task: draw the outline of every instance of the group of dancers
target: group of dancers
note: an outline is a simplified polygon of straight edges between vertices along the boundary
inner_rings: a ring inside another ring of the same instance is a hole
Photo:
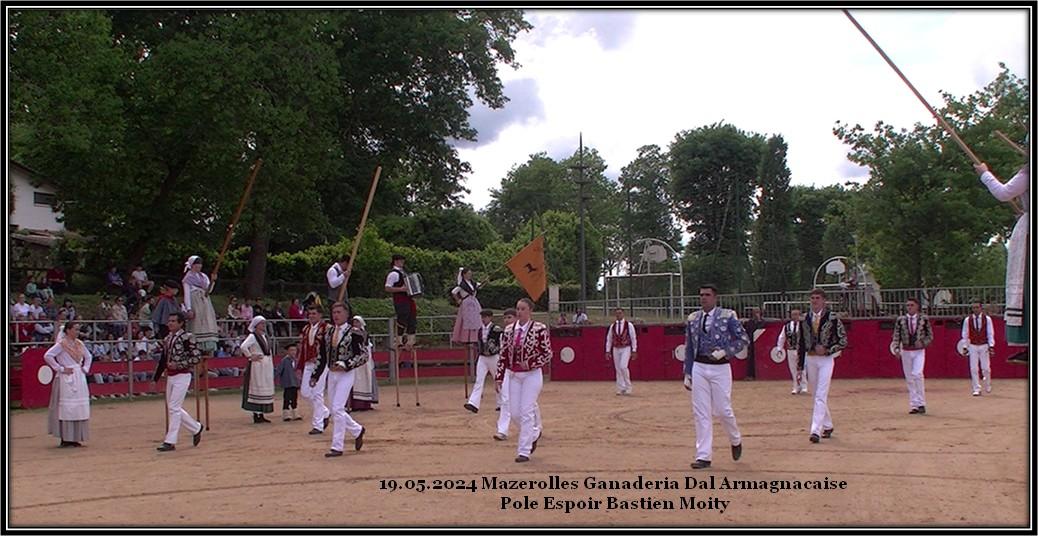
[[[515,462],[528,462],[543,433],[538,399],[543,383],[542,369],[553,357],[548,326],[532,319],[533,301],[524,298],[504,314],[504,327],[494,325],[492,311],[483,310],[476,297],[480,285],[473,283],[470,269],[460,269],[453,294],[460,307],[451,339],[474,346],[478,353],[476,386],[463,407],[476,414],[479,410],[485,376],[493,373],[499,418],[494,440],[506,440],[510,421],[520,426]],[[331,306],[332,323],[325,322],[318,304],[308,305],[308,322],[300,334],[298,368],[302,373],[302,393],[313,408],[310,435],[322,434],[331,420],[335,428],[327,457],[342,457],[346,431],[353,437],[355,450],[361,450],[366,429],[347,413],[347,398],[357,385],[358,374],[370,374],[365,383],[375,386],[370,342],[363,318],[353,315],[342,285],[349,284],[349,258],[334,264],[326,273],[330,289],[345,297]],[[749,345],[749,337],[734,312],[717,306],[717,287],[702,284],[699,293],[702,308],[688,316],[685,339],[684,384],[690,395],[696,434],[695,470],[711,466],[714,415],[722,421],[735,461],[742,456],[742,441],[731,404],[732,375],[729,360]],[[190,432],[194,446],[200,444],[203,426],[182,408],[195,366],[216,349],[217,333],[215,315],[209,296],[213,282],[201,271],[202,259],[191,255],[183,268],[184,306],[176,308],[176,283],[166,282],[154,314],[165,316],[159,320],[162,355],[153,380],[165,375],[169,425],[159,452],[174,451],[182,424]],[[825,292],[817,288],[810,293],[810,309],[802,321],[798,313],[782,331],[778,342],[790,363],[794,395],[810,386],[814,398],[809,439],[812,444],[831,437],[835,429],[827,401],[834,363],[847,341],[844,325],[827,306]],[[45,354],[46,363],[55,371],[48,416],[48,432],[61,439],[60,447],[78,447],[89,437],[89,392],[86,379],[93,358],[79,336],[79,322],[69,321],[59,329],[56,343]],[[1010,240],[1006,306],[1007,344],[1024,348],[1010,360],[1026,363],[1028,336],[1025,324],[1026,246],[1029,206],[1027,165],[1004,185],[982,165],[976,166],[983,183],[999,201],[1017,199],[1023,208]],[[265,333],[265,318],[257,315],[248,326],[250,334],[241,347],[249,361],[244,374],[242,409],[251,412],[255,423],[268,422],[263,415],[272,412],[274,395],[273,348]],[[918,300],[907,301],[908,314],[898,318],[891,347],[902,360],[912,414],[927,413],[922,373],[926,348],[933,336],[927,318],[918,313]],[[397,328],[393,345],[408,352],[415,348],[417,305],[408,287],[404,255],[394,255],[383,287],[393,298]],[[972,395],[979,396],[983,379],[985,392],[991,392],[989,348],[994,344],[992,322],[975,302],[973,315],[963,321],[962,336],[970,358]],[[637,333],[619,308],[606,340],[606,355],[615,365],[617,395],[628,395],[632,390],[627,362],[637,357]],[[327,390],[332,409],[323,404]],[[792,366],[792,351],[796,354],[796,369]]]

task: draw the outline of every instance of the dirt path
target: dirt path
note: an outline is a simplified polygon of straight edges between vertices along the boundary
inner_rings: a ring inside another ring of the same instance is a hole
[[[11,416],[10,493],[11,525],[294,525],[317,526],[410,525],[917,525],[1026,524],[1028,480],[1027,381],[997,380],[993,395],[971,398],[968,380],[927,380],[927,415],[908,416],[905,384],[898,380],[835,380],[830,397],[836,434],[818,445],[808,443],[811,398],[789,395],[785,382],[736,382],[733,403],[745,445],[741,461],[732,462],[722,428],[716,424],[713,467],[704,474],[689,468],[695,451],[689,397],[678,382],[636,383],[633,397],[615,397],[611,383],[547,383],[540,399],[545,433],[530,464],[514,464],[516,429],[506,443],[491,440],[495,418],[492,394],[484,393],[483,411],[474,416],[463,409],[462,384],[429,385],[421,391],[422,407],[414,407],[413,387],[402,388],[402,407],[395,408],[392,388],[383,387],[378,410],[354,414],[367,430],[363,451],[354,452],[349,438],[345,457],[324,459],[332,435],[308,436],[308,420],[254,426],[235,395],[211,396],[212,429],[195,449],[183,430],[177,452],[159,453],[154,450],[164,437],[162,400],[93,405],[89,446],[81,449],[57,449],[57,439],[46,435],[46,411],[16,411]],[[846,489],[812,490],[685,489],[687,476],[701,482],[708,478],[757,481],[846,481]],[[630,481],[638,478],[671,481],[680,489],[604,490],[586,488],[585,479]],[[576,489],[484,489],[483,477],[534,482],[535,486],[564,480]],[[452,489],[403,490],[422,478],[430,488],[436,479],[475,481],[476,491]],[[544,509],[545,499],[602,501],[598,509]],[[674,504],[674,509],[607,509],[609,497],[645,506]],[[538,503],[537,509],[501,509],[502,496],[523,503],[525,496]],[[379,489],[381,480],[395,480],[401,488],[392,492]],[[691,508],[680,506],[692,496]],[[193,399],[184,405],[194,412]]]

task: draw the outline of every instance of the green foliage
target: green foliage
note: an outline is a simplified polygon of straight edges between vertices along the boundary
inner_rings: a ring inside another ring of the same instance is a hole
[[[667,156],[657,145],[647,145],[638,149],[638,156],[621,170],[619,179],[620,189],[618,196],[624,204],[624,210],[621,227],[623,235],[620,246],[624,251],[623,258],[627,260],[628,266],[637,265],[640,251],[632,251],[632,258],[628,259],[626,252],[628,240],[632,243],[643,238],[654,238],[664,241],[677,251],[681,249],[681,234],[671,210],[672,205],[670,172],[667,162]]]
[[[261,156],[265,163],[237,232],[236,245],[249,244],[255,256],[245,267],[254,284],[263,282],[265,252],[319,244],[354,233],[375,165],[383,165],[383,186],[376,197],[373,214],[398,213],[415,206],[443,207],[457,199],[467,167],[448,140],[476,138],[468,121],[469,91],[492,108],[505,103],[497,66],[515,64],[511,41],[529,26],[520,10],[341,10],[15,11],[10,18],[11,88],[14,155],[55,182],[68,227],[94,237],[99,256],[129,265],[146,258],[149,271],[176,272],[174,260],[218,248],[252,162]]]
[[[475,212],[470,205],[460,204],[446,209],[438,209],[424,208],[417,210],[414,216],[385,216],[374,221],[384,235],[397,244],[433,250],[455,251],[481,249],[501,238],[487,218]]]
[[[792,232],[799,257],[792,274],[791,288],[801,289],[810,288],[816,268],[827,258],[838,255],[851,255],[857,253],[843,246],[852,242],[851,235],[852,228],[847,222],[847,205],[854,192],[837,185],[821,188],[800,185],[791,187],[790,196],[792,208]]]
[[[983,267],[981,252],[993,237],[1004,236],[1013,219],[1011,213],[992,198],[980,184],[969,160],[939,126],[917,124],[909,131],[879,122],[869,134],[860,125],[850,126],[838,123],[833,132],[851,148],[849,159],[870,168],[870,180],[853,199],[849,213],[862,254],[876,272],[877,279],[887,286],[955,285],[972,284]],[[972,95],[959,100],[945,94],[945,106],[938,112],[964,133],[964,138],[977,140],[977,146],[988,150],[983,155],[993,169],[1016,169],[1022,159],[1003,148],[997,150],[990,141],[993,128],[1006,128],[1017,134],[1023,133],[1017,125],[1029,124],[1028,90],[1026,81],[1012,75],[1004,68],[994,82]]]
[[[669,158],[675,208],[692,237],[685,249],[684,267],[687,281],[700,282],[709,280],[731,292],[748,284],[749,269],[747,240],[751,217],[751,197],[756,185],[764,143],[762,137],[745,133],[731,125],[716,124],[688,131],[680,132],[670,146]]]
[[[773,136],[768,139],[762,158],[759,181],[759,193],[752,245],[754,270],[758,291],[783,291],[793,289],[793,272],[790,267],[795,266],[798,259],[792,224],[792,204],[790,198],[790,173],[786,165],[787,145],[781,136]]]

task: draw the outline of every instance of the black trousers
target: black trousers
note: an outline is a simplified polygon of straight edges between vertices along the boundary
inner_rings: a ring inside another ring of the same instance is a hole
[[[297,409],[298,395],[299,387],[285,387],[283,395],[283,410],[293,409]]]
[[[410,302],[394,301],[394,308],[396,316],[398,334],[402,332],[408,334],[416,334],[417,322],[416,316],[412,314],[411,306]]]

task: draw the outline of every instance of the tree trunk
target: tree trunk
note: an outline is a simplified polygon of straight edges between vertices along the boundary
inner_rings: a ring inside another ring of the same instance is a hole
[[[173,192],[187,165],[189,158],[185,158],[169,166],[167,174],[160,187],[158,194],[151,200],[150,209],[145,213],[154,218],[168,217],[161,209],[163,204]],[[141,263],[149,245],[156,238],[148,233],[142,233],[133,241],[128,249],[125,266],[127,271],[132,270],[136,265]],[[142,229],[154,228],[147,222],[142,222]]]
[[[257,213],[252,229],[250,240],[251,249],[249,254],[248,263],[246,267],[243,293],[246,299],[254,299],[263,296],[265,280],[265,275],[270,238],[270,231],[262,214]]]

